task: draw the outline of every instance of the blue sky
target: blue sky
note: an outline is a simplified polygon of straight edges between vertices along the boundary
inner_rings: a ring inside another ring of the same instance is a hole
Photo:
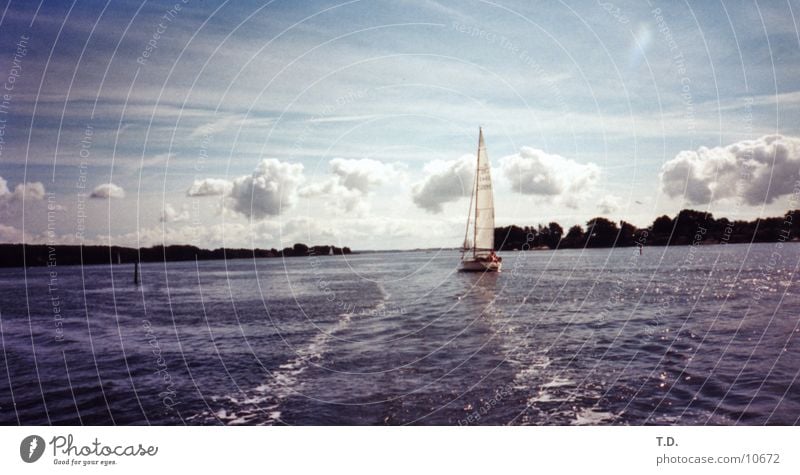
[[[379,249],[458,245],[463,231],[478,125],[483,126],[493,167],[498,224],[559,222],[566,226],[600,215],[646,225],[656,216],[690,207],[742,219],[782,214],[795,203],[792,192],[800,165],[800,37],[797,29],[799,2],[496,2],[468,1],[234,2],[179,0],[167,2],[12,2],[4,4],[0,25],[0,83],[16,71],[0,152],[0,239],[7,241],[109,242],[125,245],[183,242],[202,245],[277,247],[300,241]],[[85,179],[87,196],[81,196],[77,181]],[[47,203],[55,209],[48,230]],[[22,57],[17,44],[27,37]],[[80,222],[87,228],[76,237]]]

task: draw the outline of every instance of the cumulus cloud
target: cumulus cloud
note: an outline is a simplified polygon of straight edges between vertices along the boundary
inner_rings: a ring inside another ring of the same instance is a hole
[[[125,197],[125,193],[123,189],[119,186],[115,184],[111,183],[106,183],[96,186],[90,195],[90,198],[103,199],[121,199]]]
[[[386,183],[393,178],[397,177],[399,173],[396,166],[371,159],[347,159],[337,158],[330,161],[330,165],[333,173],[338,179],[340,184],[348,190],[356,190],[365,194],[375,187]]]
[[[593,163],[581,164],[576,161],[528,147],[522,147],[519,153],[501,158],[499,162],[502,174],[510,183],[513,191],[523,194],[551,197],[557,197],[567,206],[577,207],[577,198],[585,196],[595,185],[600,175],[600,168]],[[419,207],[433,213],[441,213],[444,204],[470,195],[473,180],[475,165],[475,155],[465,155],[456,160],[430,162],[424,169],[427,177],[413,186],[413,201]]]
[[[449,161],[437,160],[428,163],[423,170],[427,175],[425,179],[413,185],[412,190],[412,199],[417,206],[431,213],[442,213],[444,203],[455,201],[462,197],[469,196],[472,188],[475,165],[475,157],[471,155],[464,155],[458,159]]]
[[[598,202],[597,207],[601,213],[606,214],[610,214],[616,212],[620,208],[621,204],[621,200],[619,197],[612,195],[606,195]]]
[[[284,162],[274,159],[263,159],[250,175],[241,176],[231,180],[209,178],[195,181],[187,191],[187,195],[195,197],[210,196],[223,196],[223,208],[247,217],[259,219],[280,214],[282,210],[293,206],[297,196],[298,187],[304,182],[303,165]]]
[[[45,195],[45,186],[40,182],[29,182],[17,184],[13,191],[9,189],[6,180],[0,177],[0,213],[7,216],[16,214],[21,208],[23,200],[30,201],[41,201]]]
[[[187,244],[209,249],[221,247],[249,248],[256,247],[271,247],[279,236],[279,224],[274,221],[255,221],[248,223],[235,222],[230,220],[223,223],[216,223],[197,225],[186,223],[169,226],[155,225],[146,227],[142,227],[130,232],[113,235],[106,233],[100,233],[93,237],[85,240],[85,244],[131,246],[129,247],[177,244],[182,246]]]
[[[376,188],[402,176],[402,172],[396,165],[388,164],[372,159],[349,159],[335,158],[329,162],[333,176],[323,182],[310,184],[300,190],[300,195],[304,197],[326,196],[328,206],[338,210],[343,209],[349,213],[364,213],[367,209],[366,197]]]
[[[0,223],[0,242],[5,243],[12,243],[29,242],[30,239],[26,233],[19,229],[15,227],[6,225]]]
[[[195,180],[186,193],[189,197],[218,196],[226,195],[232,188],[232,183],[226,179],[206,178],[207,179]]]
[[[23,199],[41,200],[45,194],[45,190],[44,185],[40,182],[30,182],[17,184],[13,191],[10,191],[7,185],[7,181],[0,176],[0,198],[3,202],[20,201]]]
[[[184,205],[180,211],[176,210],[170,203],[166,203],[162,211],[160,218],[160,222],[169,223],[174,223],[186,221],[189,219],[189,212]]]
[[[555,196],[568,194],[575,195],[583,194],[595,185],[600,175],[600,170],[598,166],[592,163],[582,164],[570,159],[529,147],[522,147],[519,153],[501,158],[500,163],[504,175],[510,182],[514,191],[528,195]]]
[[[263,159],[251,175],[243,176],[233,180],[231,189],[226,198],[225,204],[227,208],[245,216],[259,219],[280,214],[283,209],[293,206],[296,199],[298,186],[303,182],[303,166],[299,164],[293,164],[273,159]]]
[[[316,183],[303,187],[298,194],[303,197],[313,197],[322,196],[326,197],[326,205],[333,210],[343,210],[349,213],[364,214],[368,208],[364,199],[366,194],[356,189],[350,189],[340,184],[336,177],[320,183]]]
[[[690,204],[707,204],[713,201],[740,196],[744,203],[751,205],[770,204],[780,196],[792,193],[800,164],[800,138],[771,135],[754,140],[741,141],[727,146],[710,148],[702,147],[695,151],[682,151],[674,158],[663,165],[659,175],[662,189],[669,197],[684,196]]]

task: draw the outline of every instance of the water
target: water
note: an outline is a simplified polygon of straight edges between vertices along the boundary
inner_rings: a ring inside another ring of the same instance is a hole
[[[800,291],[796,282],[800,245],[789,243],[777,248],[775,244],[649,248],[640,256],[634,248],[503,253],[504,273],[484,275],[457,273],[457,254],[452,251],[360,254],[352,256],[143,264],[141,287],[133,286],[131,265],[13,269],[0,270],[0,323],[2,350],[0,365],[0,424],[750,424],[797,424],[800,413]]]

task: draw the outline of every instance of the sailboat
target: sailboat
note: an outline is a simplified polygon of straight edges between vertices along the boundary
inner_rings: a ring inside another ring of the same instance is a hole
[[[491,177],[491,169],[483,137],[482,129],[479,129],[479,136],[476,169],[472,191],[463,247],[462,249],[460,270],[465,271],[490,272],[501,272],[502,259],[494,253],[494,214],[493,193]]]

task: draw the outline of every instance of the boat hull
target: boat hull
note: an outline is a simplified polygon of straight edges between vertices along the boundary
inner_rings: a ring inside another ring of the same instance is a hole
[[[469,260],[462,260],[460,271],[467,272],[501,272],[502,263],[495,261]]]

